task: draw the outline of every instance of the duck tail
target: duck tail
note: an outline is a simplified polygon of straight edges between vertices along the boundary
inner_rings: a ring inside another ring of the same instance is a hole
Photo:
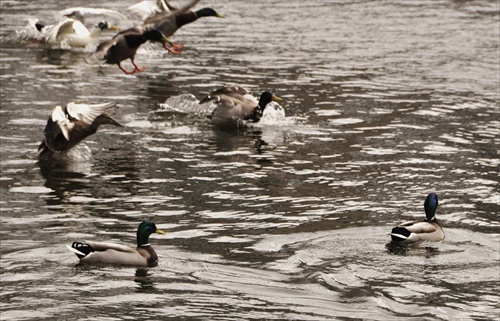
[[[80,242],[73,242],[71,246],[66,245],[67,248],[78,256],[80,259],[85,257],[91,253],[95,250],[88,244]]]
[[[38,21],[36,22],[35,23],[35,27],[39,32],[43,31],[41,30],[46,26]]]
[[[199,103],[199,104],[203,104],[208,102],[214,99],[215,98],[210,95],[207,95],[207,96],[200,100]]]
[[[33,159],[39,159],[41,155],[42,155],[46,153],[51,151],[50,150],[47,146],[45,140],[46,139],[44,139],[39,146],[38,149],[37,153],[33,156]]]
[[[410,231],[405,228],[401,227],[394,227],[390,233],[392,240],[398,242],[407,240],[410,237],[411,233]]]
[[[97,117],[94,122],[93,125],[97,125],[97,126],[105,124],[112,125],[120,127],[125,127],[110,116],[107,114],[102,114]]]

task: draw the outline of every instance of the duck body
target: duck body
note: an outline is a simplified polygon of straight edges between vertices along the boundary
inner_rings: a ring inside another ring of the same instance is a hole
[[[213,121],[226,121],[226,122],[242,120],[250,120],[255,122],[259,121],[266,106],[272,101],[280,101],[280,98],[267,91],[263,92],[258,100],[245,89],[239,86],[226,86],[212,92],[204,98],[200,100],[200,104],[212,101],[216,104],[216,106],[210,117]]]
[[[149,237],[152,233],[165,234],[162,230],[158,229],[154,223],[149,221],[143,221],[139,226],[137,232],[137,247],[135,248],[119,244],[102,242],[79,241],[73,242],[71,246],[67,246],[69,250],[76,254],[81,263],[94,264],[111,264],[127,266],[148,267],[157,265],[158,261],[158,257],[154,249],[149,243]]]
[[[142,44],[149,40],[153,41],[164,42],[169,41],[160,31],[153,29],[145,29],[141,27],[135,27],[120,32],[111,39],[101,42],[98,46],[94,54],[93,54],[87,58],[87,62],[91,62],[95,60],[102,61],[108,64],[116,64],[124,73],[129,74],[143,71],[143,69],[137,66],[134,61],[137,51]],[[135,69],[131,71],[127,71],[121,66],[121,62],[127,59],[130,59]]]
[[[393,228],[390,234],[393,242],[404,243],[411,243],[421,241],[431,241],[435,242],[444,240],[445,236],[444,232],[439,222],[435,217],[435,213],[438,206],[438,196],[434,193],[429,193],[424,203],[424,207],[426,214],[426,219],[423,221],[409,221],[401,224]]]
[[[36,157],[48,152],[61,152],[66,151],[74,147],[84,139],[97,131],[100,125],[107,124],[122,127],[122,125],[114,120],[109,114],[115,110],[115,102],[91,105],[85,104],[79,104],[71,102],[64,107],[58,106],[54,107],[52,113],[47,122],[44,132],[44,138],[39,147]]]

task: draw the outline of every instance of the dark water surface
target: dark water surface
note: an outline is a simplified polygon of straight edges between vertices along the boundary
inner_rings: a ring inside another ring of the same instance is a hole
[[[115,66],[87,65],[79,61],[92,49],[69,50],[49,48],[35,41],[26,27],[28,19],[37,17],[49,23],[56,11],[71,6],[104,7],[123,11],[133,1],[10,1],[1,1],[1,176],[1,311],[1,320],[495,320],[499,320],[500,257],[498,165],[499,123],[499,1],[425,1],[283,1],[203,0],[198,7],[212,6],[227,19],[204,18],[180,30],[172,39],[186,45],[182,54],[174,57],[155,45],[140,48],[136,62],[147,71],[128,77]],[[42,137],[46,120],[53,106],[73,101],[96,103],[113,100],[119,104],[116,118],[125,128],[105,127],[78,147],[71,159],[53,165],[30,160]],[[237,83],[256,94],[268,88],[283,98],[286,117],[268,117],[262,124],[239,130],[222,130],[207,123],[207,109],[195,101],[220,85]],[[77,266],[77,258],[64,247],[81,238],[134,245],[137,224],[148,217],[168,233],[150,237],[160,259],[158,267],[144,270],[109,266]],[[390,247],[388,232],[395,223],[424,216],[422,205],[427,192],[436,191],[442,203],[437,214],[444,226],[446,241],[402,249]]]

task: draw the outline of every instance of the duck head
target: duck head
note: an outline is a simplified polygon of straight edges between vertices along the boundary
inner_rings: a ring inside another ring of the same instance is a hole
[[[424,203],[424,207],[426,215],[426,220],[431,221],[435,219],[435,213],[437,208],[439,204],[438,201],[438,197],[436,193],[430,193],[426,198]]]
[[[153,233],[164,234],[164,231],[158,229],[154,223],[150,221],[142,221],[139,226],[137,230],[137,244],[138,246],[145,245],[149,243],[149,236]]]
[[[106,30],[112,30],[117,31],[122,30],[118,27],[110,24],[107,22],[108,21],[98,22],[97,26],[101,31]]]
[[[266,107],[266,105],[272,101],[282,101],[280,100],[282,99],[268,91],[266,91],[262,93],[259,99],[259,105],[263,111],[265,107]]]
[[[221,18],[225,18],[224,16],[216,12],[214,9],[210,8],[203,8],[194,12],[195,14],[198,18],[203,17],[209,17],[211,16]]]

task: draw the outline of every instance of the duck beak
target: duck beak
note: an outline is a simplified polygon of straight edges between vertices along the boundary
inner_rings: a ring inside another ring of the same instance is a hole
[[[225,18],[225,16],[218,13],[214,16],[220,18]]]
[[[114,25],[111,25],[107,28],[110,30],[117,31],[121,31],[121,28],[118,27]]]
[[[272,101],[280,101],[283,100],[279,97],[273,94],[272,97]]]
[[[169,37],[168,39],[166,36],[162,35],[162,43],[166,44],[164,43],[170,43]]]
[[[157,228],[155,231],[155,233],[161,234],[165,234],[165,232],[164,231]]]

